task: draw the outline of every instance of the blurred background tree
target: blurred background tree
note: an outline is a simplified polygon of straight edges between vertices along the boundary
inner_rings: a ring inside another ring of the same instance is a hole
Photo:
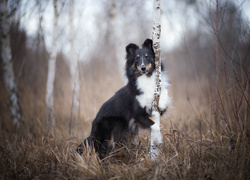
[[[13,54],[11,50],[10,37],[10,17],[15,13],[16,13],[19,3],[15,4],[14,9],[12,6],[10,10],[9,11],[8,4],[8,0],[3,0],[5,1],[1,1],[0,6],[1,6],[0,11],[0,34],[1,42],[0,40],[1,54],[1,62],[3,79],[3,83],[5,88],[7,99],[8,113],[9,111],[10,121],[15,125],[19,125],[20,122],[21,124],[22,117],[21,110],[19,102],[18,90],[17,88],[16,79],[13,68]]]

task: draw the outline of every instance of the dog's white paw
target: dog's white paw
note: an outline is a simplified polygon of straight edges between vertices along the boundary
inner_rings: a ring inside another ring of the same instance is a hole
[[[165,111],[167,108],[171,103],[171,99],[168,95],[168,91],[167,89],[163,89],[161,93],[158,106],[160,110],[161,111]]]
[[[160,126],[156,123],[155,124],[151,126],[151,142],[153,142],[155,144],[160,144],[162,143],[162,139],[160,130]]]

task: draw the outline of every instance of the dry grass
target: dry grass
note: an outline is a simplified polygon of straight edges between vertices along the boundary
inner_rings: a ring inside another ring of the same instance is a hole
[[[21,83],[22,90],[20,94],[24,117],[24,122],[17,128],[9,123],[5,102],[5,96],[0,96],[1,104],[0,163],[0,179],[7,179],[112,179],[250,179],[250,148],[248,132],[249,128],[249,93],[247,81],[243,79],[232,84],[226,83],[222,77],[218,92],[215,87],[207,82],[206,78],[195,81],[189,81],[189,84],[184,84],[185,80],[177,83],[172,76],[171,94],[173,98],[173,107],[169,109],[168,115],[162,118],[162,127],[163,143],[160,158],[154,163],[150,162],[148,153],[149,141],[146,135],[138,137],[138,144],[133,146],[119,145],[105,159],[101,161],[87,149],[82,157],[76,154],[75,150],[81,140],[89,134],[92,121],[102,103],[112,95],[122,84],[117,72],[113,71],[111,67],[93,69],[91,63],[84,65],[82,70],[81,105],[80,122],[75,120],[71,137],[68,132],[68,124],[70,116],[71,91],[69,87],[69,80],[63,71],[57,71],[57,81],[55,98],[56,104],[56,129],[52,132],[48,131],[45,125],[46,115],[44,104],[44,94],[37,95],[26,83]],[[1,85],[0,92],[5,93]]]

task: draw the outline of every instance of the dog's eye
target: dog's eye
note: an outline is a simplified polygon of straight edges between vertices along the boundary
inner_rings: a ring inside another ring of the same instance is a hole
[[[140,56],[138,54],[135,59],[137,61],[138,61]]]

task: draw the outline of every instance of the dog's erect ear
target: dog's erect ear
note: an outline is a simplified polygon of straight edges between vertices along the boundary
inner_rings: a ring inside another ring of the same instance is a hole
[[[134,53],[139,47],[137,45],[130,43],[132,44],[130,44],[126,47],[126,51],[128,55],[134,54]]]
[[[144,47],[148,48],[153,51],[153,47],[152,44],[153,46],[153,41],[150,39],[146,39],[142,45],[142,47]]]

